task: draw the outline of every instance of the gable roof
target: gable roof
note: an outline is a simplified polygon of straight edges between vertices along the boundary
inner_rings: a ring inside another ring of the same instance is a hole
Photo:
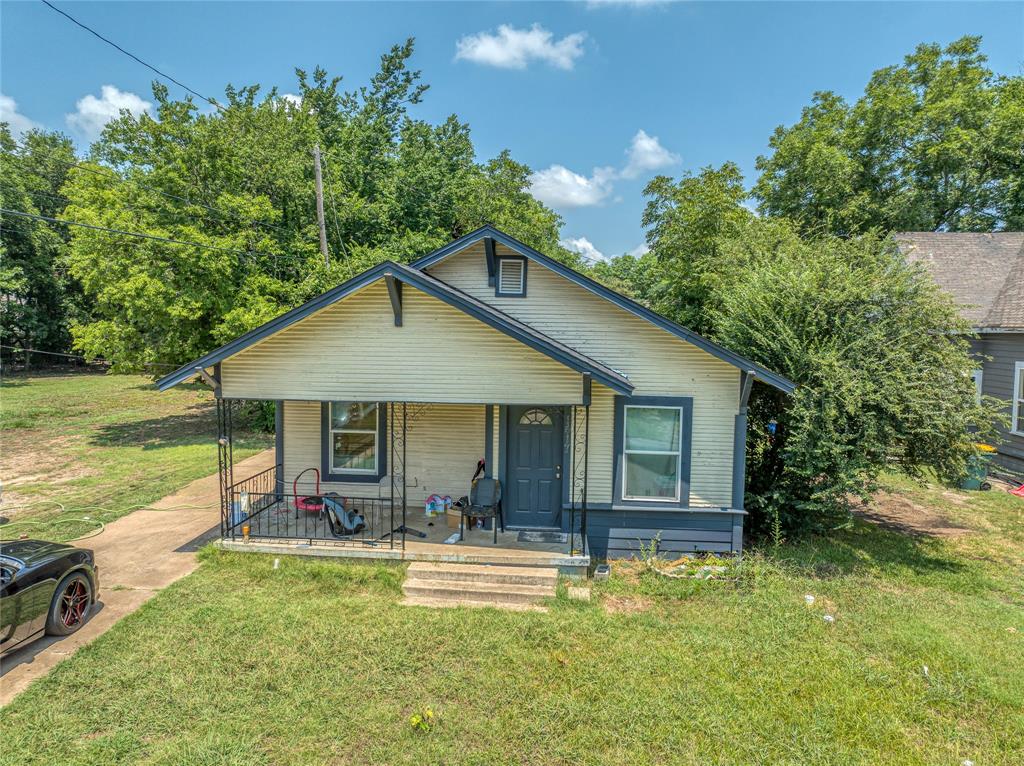
[[[621,394],[630,395],[634,388],[623,374],[555,340],[507,314],[452,287],[428,274],[391,261],[386,261],[241,336],[198,359],[184,365],[157,382],[158,389],[163,391],[197,375],[199,370],[214,365],[363,288],[386,277],[392,277],[452,306],[572,369],[590,376],[594,380]]]
[[[607,300],[620,308],[641,318],[722,360],[787,393],[792,393],[797,387],[792,381],[674,322],[633,300],[568,267],[489,225],[485,225],[413,262],[410,267],[421,270],[427,268],[482,240],[492,239],[517,253],[541,264],[583,288]]]
[[[951,294],[961,309],[961,314],[976,330],[1024,330],[1024,232],[967,233],[925,232],[906,232],[893,235],[907,260],[925,265],[940,288]]]

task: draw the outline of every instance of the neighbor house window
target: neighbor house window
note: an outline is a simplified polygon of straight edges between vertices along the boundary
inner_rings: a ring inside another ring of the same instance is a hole
[[[680,475],[682,452],[682,435],[683,409],[679,407],[643,406],[626,405],[623,411],[623,500],[640,500],[678,501],[680,497]]]
[[[378,403],[339,401],[329,404],[329,426],[330,474],[377,474],[379,466],[380,442],[380,416]]]
[[[496,296],[507,297],[521,297],[526,295],[526,259],[521,257],[506,257],[497,258]]]
[[[1011,403],[1012,415],[1011,428],[1014,433],[1018,435],[1024,435],[1024,361],[1018,361],[1015,365],[1014,385]]]

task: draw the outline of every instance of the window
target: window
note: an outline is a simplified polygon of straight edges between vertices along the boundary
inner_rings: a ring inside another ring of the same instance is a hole
[[[322,445],[323,449],[322,472],[325,481],[376,481],[384,475],[386,468],[384,441],[385,405],[371,402],[337,401],[323,404]]]
[[[1015,434],[1024,436],[1024,361],[1019,361],[1015,363],[1014,385],[1011,403],[1012,417],[1011,424],[1011,429]]]
[[[528,410],[522,414],[519,420],[519,425],[552,425],[553,421],[549,414],[544,409],[534,409]]]
[[[983,384],[983,369],[974,369],[971,374],[971,379],[974,384],[976,396],[976,403],[980,406],[982,400]]]
[[[512,257],[504,256],[497,259],[496,296],[505,297],[524,297],[526,293],[526,259],[522,257]]]
[[[623,499],[644,500],[667,500],[678,501],[680,496],[680,473],[683,411],[681,407],[636,406],[628,405],[624,407],[623,442]]]

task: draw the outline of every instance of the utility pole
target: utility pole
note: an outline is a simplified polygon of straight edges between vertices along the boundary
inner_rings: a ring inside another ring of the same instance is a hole
[[[316,204],[318,223],[319,229],[320,247],[324,260],[325,266],[329,266],[329,257],[327,241],[324,211],[322,178],[320,148],[317,144],[313,150],[315,178]]]

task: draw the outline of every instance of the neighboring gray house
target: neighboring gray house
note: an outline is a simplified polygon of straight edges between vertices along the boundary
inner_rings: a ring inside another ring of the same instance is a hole
[[[1008,401],[1009,429],[1001,429],[1002,442],[998,447],[998,463],[1016,472],[1024,474],[1024,232],[962,233],[909,232],[897,234],[896,238],[909,260],[925,264],[940,287],[949,292],[962,307],[962,313],[979,337],[972,341],[972,348],[979,358],[979,368],[974,372],[978,393]]]

